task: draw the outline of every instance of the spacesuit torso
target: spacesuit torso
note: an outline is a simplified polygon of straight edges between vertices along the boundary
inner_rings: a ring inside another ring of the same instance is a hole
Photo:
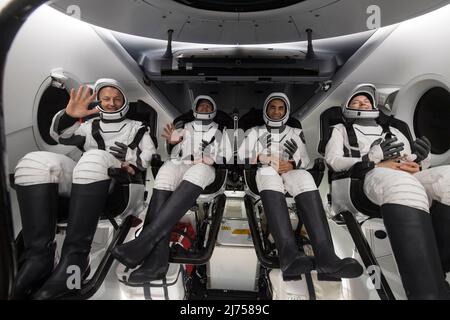
[[[256,158],[259,154],[270,155],[279,155],[279,159],[285,161],[294,161],[294,169],[306,168],[310,161],[307,153],[302,130],[297,128],[293,128],[286,125],[283,130],[273,129],[269,129],[264,125],[247,130],[245,139],[238,152],[240,160],[248,159],[252,163],[256,163],[257,159]],[[295,141],[298,146],[297,150],[294,154],[291,159],[287,153],[286,153],[284,145],[286,141],[290,141],[291,139]]]
[[[118,122],[109,122],[103,121],[97,118],[87,120],[86,122],[81,123],[77,121],[71,124],[67,123],[61,124],[60,120],[66,110],[62,110],[54,116],[50,131],[51,136],[57,141],[62,144],[69,145],[74,145],[79,147],[86,151],[94,149],[99,149],[109,151],[111,146],[115,146],[115,142],[120,142],[132,147],[128,148],[125,161],[141,169],[147,168],[152,156],[155,152],[155,147],[146,128],[141,122],[128,119],[124,119]],[[133,147],[133,142],[137,143]]]

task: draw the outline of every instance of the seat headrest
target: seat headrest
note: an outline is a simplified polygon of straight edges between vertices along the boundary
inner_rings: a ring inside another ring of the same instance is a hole
[[[131,120],[139,121],[150,127],[150,134],[156,149],[158,146],[156,135],[158,114],[149,104],[141,100],[137,100],[139,101],[129,103],[130,108],[125,117]]]
[[[245,114],[241,117],[240,117],[238,125],[239,128],[244,130],[245,131],[253,127],[260,126],[264,125],[265,123],[263,118],[263,114],[262,109],[251,108],[246,114]],[[291,117],[287,121],[286,125],[290,126],[290,127],[302,129],[301,123],[298,119]]]

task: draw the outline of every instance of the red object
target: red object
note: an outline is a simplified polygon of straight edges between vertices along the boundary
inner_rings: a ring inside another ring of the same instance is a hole
[[[193,245],[193,243],[196,237],[196,234],[193,227],[190,223],[183,223],[181,222],[176,224],[176,225],[172,231],[170,240],[172,244],[172,249],[175,245],[180,247],[178,249],[184,250],[188,254]],[[187,275],[191,275],[194,265],[185,265]]]

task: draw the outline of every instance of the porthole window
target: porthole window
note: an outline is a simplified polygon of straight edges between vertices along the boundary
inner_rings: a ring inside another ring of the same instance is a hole
[[[65,108],[70,99],[70,95],[68,93],[65,89],[57,88],[49,86],[43,93],[39,102],[37,114],[37,121],[39,133],[42,138],[47,144],[52,145],[57,145],[57,143],[50,135],[49,131],[52,120],[55,114],[62,109]]]
[[[426,136],[431,141],[432,147],[432,153],[440,155],[446,152],[450,149],[450,92],[444,88],[438,87],[434,87],[425,92],[419,100],[416,107],[414,117],[414,127],[416,136],[419,137]]]

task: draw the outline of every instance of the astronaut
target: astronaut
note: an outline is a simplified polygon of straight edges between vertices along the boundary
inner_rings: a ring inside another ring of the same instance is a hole
[[[211,97],[200,95],[194,101],[192,107],[195,120],[185,124],[183,128],[176,129],[172,124],[167,125],[163,137],[173,146],[170,159],[166,161],[159,171],[155,180],[152,197],[144,223],[144,228],[137,238],[113,249],[113,256],[123,264],[130,268],[142,265],[129,275],[128,283],[142,283],[163,278],[167,272],[169,256],[169,243],[171,230],[186,212],[194,205],[197,198],[206,187],[214,181],[215,173],[214,164],[229,161],[232,156],[231,144],[226,134],[222,134],[218,124],[214,121],[217,111],[217,105]]]
[[[285,281],[301,279],[301,275],[313,270],[313,261],[298,249],[290,221],[285,196],[286,191],[294,197],[296,205],[310,237],[315,256],[316,266],[318,272],[341,278],[348,278],[361,276],[363,270],[360,264],[355,260],[350,258],[341,259],[335,255],[331,236],[321,198],[313,178],[305,169],[309,163],[309,158],[306,150],[304,136],[302,130],[286,125],[290,115],[290,103],[288,97],[282,93],[272,93],[266,98],[263,109],[263,117],[266,125],[249,129],[243,142],[238,151],[239,160],[260,164],[256,176],[256,182],[267,219],[269,229],[273,237],[278,251],[283,278]]]
[[[371,201],[381,207],[381,212],[391,244],[408,299],[436,299],[449,298],[439,257],[441,258],[445,271],[449,271],[450,253],[450,165],[430,168],[430,142],[424,137],[416,139],[412,145],[400,131],[388,125],[377,124],[379,113],[377,107],[375,86],[363,83],[356,88],[342,106],[342,111],[346,122],[335,126],[326,148],[326,161],[334,172],[349,170],[355,163],[362,161],[373,167],[365,176],[364,185],[364,192]],[[436,202],[431,209],[431,217],[429,214],[432,201]]]
[[[22,263],[14,284],[14,298],[24,298],[32,294],[34,299],[46,299],[57,298],[69,291],[66,282],[69,276],[78,271],[79,276],[86,277],[89,273],[89,255],[98,220],[104,208],[107,197],[112,185],[112,180],[108,175],[108,168],[121,168],[132,175],[148,166],[155,149],[147,127],[140,122],[126,119],[129,104],[122,88],[118,82],[112,79],[101,79],[96,82],[92,95],[89,88],[80,87],[77,92],[72,88],[68,105],[54,116],[50,130],[52,137],[61,144],[78,146],[85,151],[77,163],[65,155],[41,151],[28,153],[19,161],[15,169],[15,181],[22,222],[25,251],[21,258]],[[58,195],[70,196],[67,230],[59,263],[54,270],[55,244],[54,240],[58,207]],[[98,104],[94,109],[89,109],[89,105]],[[91,118],[81,123],[81,118]]]

